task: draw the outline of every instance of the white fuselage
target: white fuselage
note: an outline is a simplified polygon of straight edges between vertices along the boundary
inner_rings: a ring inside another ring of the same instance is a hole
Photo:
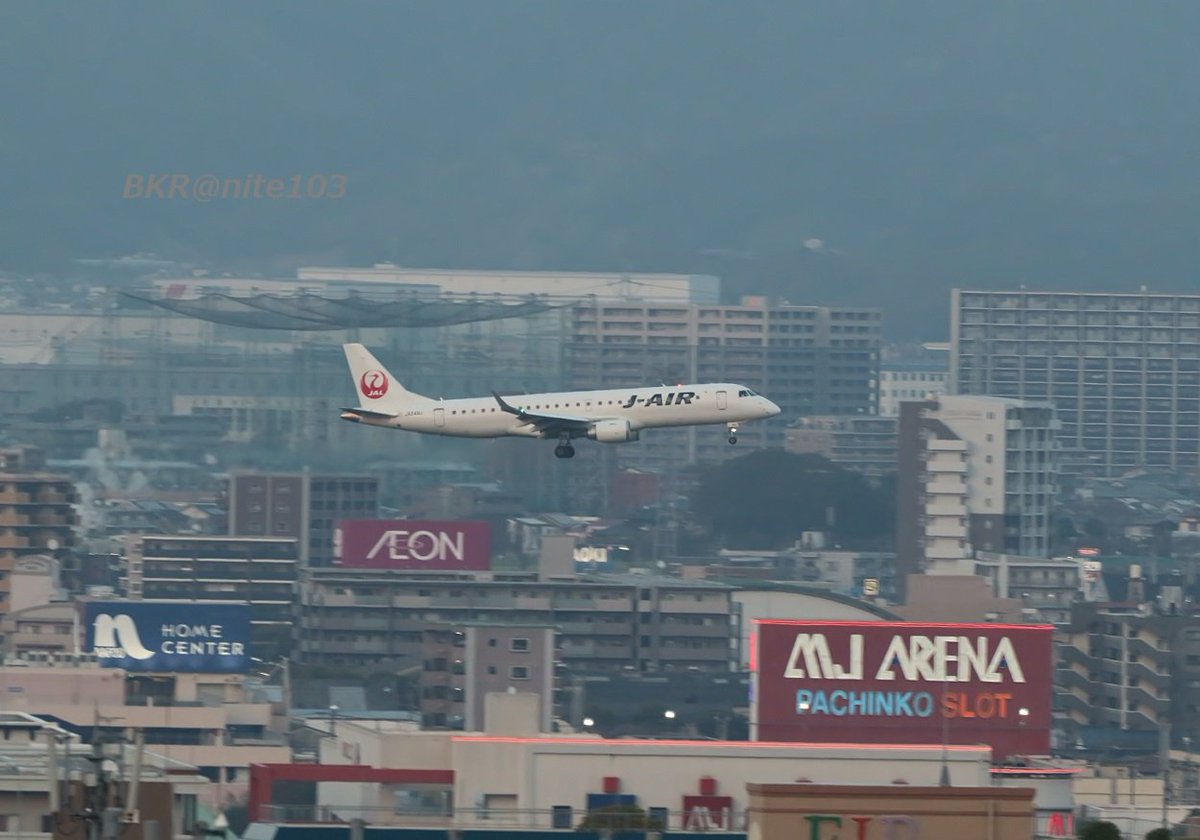
[[[735,423],[768,418],[780,413],[774,403],[737,384],[720,383],[505,396],[504,400],[512,408],[537,414],[595,420],[625,419],[633,430],[663,427]],[[363,417],[360,422],[429,434],[459,437],[487,438],[509,436],[546,437],[537,426],[503,409],[494,397],[446,400],[416,400],[405,406],[394,417]],[[585,432],[572,432],[572,436],[583,437]]]

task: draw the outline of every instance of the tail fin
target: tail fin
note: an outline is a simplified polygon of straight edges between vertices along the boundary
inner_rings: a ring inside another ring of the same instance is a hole
[[[429,398],[411,392],[405,389],[371,353],[361,344],[352,343],[343,345],[343,347],[358,396],[360,407],[375,412],[400,413],[404,406],[420,402],[429,402]]]

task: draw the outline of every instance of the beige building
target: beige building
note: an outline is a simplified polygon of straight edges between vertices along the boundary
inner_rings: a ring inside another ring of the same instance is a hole
[[[51,555],[74,544],[75,514],[71,506],[77,501],[74,486],[66,477],[42,472],[43,461],[40,451],[26,446],[0,450],[0,619],[12,611],[33,604],[13,602],[14,576],[23,559],[32,555]]]
[[[900,417],[897,469],[897,578],[922,571],[933,574],[973,575],[976,551],[1001,552],[1028,557],[1049,556],[1051,508],[1056,490],[1057,461],[1055,433],[1058,426],[1052,405],[980,396],[943,396],[931,401],[902,403]]]
[[[493,575],[429,574],[350,568],[344,569],[312,569],[302,583],[297,621],[299,640],[295,655],[306,663],[364,666],[382,662],[421,661],[423,631],[434,621],[441,623],[543,624],[557,626],[560,645],[557,660],[580,673],[697,671],[722,672],[730,671],[732,626],[731,587],[712,583],[646,575],[602,576],[576,581],[537,581],[525,575],[522,579],[493,580]]]
[[[200,773],[216,783],[210,794],[221,802],[235,801],[245,796],[250,764],[290,762],[291,752],[280,733],[285,725],[280,711],[254,694],[241,675],[169,674],[132,674],[119,669],[101,667],[83,657],[77,660],[40,664],[6,665],[0,669],[0,692],[7,710],[54,718],[89,742],[95,732],[113,736],[128,735],[137,730],[145,731],[147,749],[168,759],[197,767]]]
[[[320,763],[409,770],[414,775],[453,771],[440,786],[397,783],[383,784],[338,782],[319,785],[316,810],[328,819],[347,820],[360,817],[375,824],[523,828],[575,827],[586,813],[590,794],[617,793],[635,796],[638,805],[661,817],[670,830],[707,827],[744,831],[751,804],[746,794],[746,782],[790,783],[803,776],[819,784],[935,786],[942,771],[943,751],[940,746],[827,745],[684,740],[604,739],[580,734],[538,735],[534,723],[536,704],[524,703],[525,695],[489,695],[488,732],[425,732],[368,722],[338,722],[335,736],[322,739]],[[978,746],[951,746],[944,757],[954,785],[980,788],[989,784],[990,748]]]
[[[485,728],[485,698],[490,693],[511,691],[536,699],[539,731],[550,731],[554,701],[555,628],[543,625],[466,623],[462,625],[430,628],[423,633],[423,662],[420,680],[422,726],[428,729],[442,728],[478,731]]]
[[[29,607],[6,615],[0,622],[0,632],[4,639],[3,654],[6,659],[19,659],[29,661],[41,659],[59,658],[77,653],[79,646],[79,633],[77,608],[73,602],[58,602]]]
[[[1030,840],[1034,835],[1034,789],[1026,788],[912,786],[906,781],[880,786],[868,782],[858,785],[749,783],[748,840],[772,840],[786,837],[793,838],[855,837],[861,840],[891,840],[895,838],[935,838],[941,840],[972,838],[995,840]]]
[[[96,769],[91,757],[93,747],[65,729],[21,712],[0,712],[0,833],[6,837],[75,840],[87,836],[86,825],[80,817],[83,781]],[[191,767],[172,761],[149,749],[143,749],[140,758],[135,758],[136,748],[129,742],[112,742],[104,747],[109,768],[124,781],[117,795],[104,804],[129,802],[134,765],[140,766],[136,808],[120,829],[121,840],[142,840],[183,835],[190,831],[211,783]]]

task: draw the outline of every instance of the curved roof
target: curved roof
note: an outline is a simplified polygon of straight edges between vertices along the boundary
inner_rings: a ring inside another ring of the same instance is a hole
[[[559,308],[562,304],[551,304],[535,297],[520,301],[481,299],[421,299],[415,297],[392,301],[382,301],[352,296],[341,298],[327,298],[312,294],[286,295],[261,294],[247,297],[213,294],[187,299],[165,299],[122,292],[123,296],[188,316],[223,324],[248,328],[310,331],[378,327],[432,327],[528,316]]]
[[[718,578],[710,578],[715,582],[720,582],[741,591],[756,591],[781,592],[809,596],[827,600],[870,613],[886,621],[905,621],[903,617],[877,604],[823,588],[809,587],[802,584],[783,581],[770,581]]]

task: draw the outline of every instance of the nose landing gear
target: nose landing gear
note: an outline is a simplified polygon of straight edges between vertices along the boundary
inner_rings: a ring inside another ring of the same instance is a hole
[[[737,444],[737,432],[738,428],[736,423],[726,423],[727,429],[729,435],[728,440],[731,445]]]

